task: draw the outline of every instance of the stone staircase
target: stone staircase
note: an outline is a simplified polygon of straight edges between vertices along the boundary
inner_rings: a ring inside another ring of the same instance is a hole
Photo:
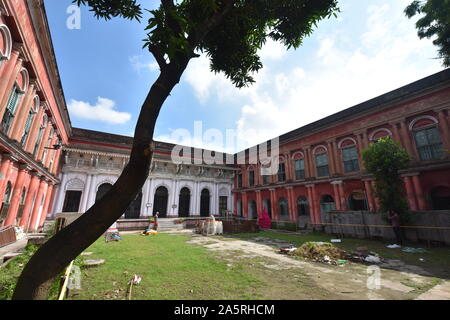
[[[175,221],[180,219],[178,218],[159,218],[158,221],[158,232],[175,232],[179,231],[184,230],[184,225],[183,223],[179,224],[175,224]]]

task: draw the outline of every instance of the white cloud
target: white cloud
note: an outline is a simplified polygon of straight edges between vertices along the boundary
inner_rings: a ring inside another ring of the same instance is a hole
[[[68,108],[71,115],[72,116],[82,119],[104,122],[112,124],[123,124],[127,122],[131,119],[131,114],[126,112],[120,112],[115,110],[116,103],[112,100],[106,98],[98,97],[95,105],[91,105],[89,102],[79,101],[72,99],[68,104]]]
[[[159,70],[159,66],[156,61],[146,62],[143,61],[143,55],[134,55],[136,56],[129,57],[129,61],[136,72],[140,73],[142,69],[143,70],[146,70],[152,72],[157,71]]]
[[[265,44],[258,53],[263,61],[268,60],[279,60],[284,57],[287,53],[286,47],[280,42],[275,41],[269,38],[266,42]]]

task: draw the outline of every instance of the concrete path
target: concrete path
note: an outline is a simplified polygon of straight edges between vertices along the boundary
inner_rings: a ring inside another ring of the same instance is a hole
[[[438,285],[434,287],[428,291],[418,296],[415,300],[450,300],[450,283],[449,281],[445,281],[445,282]]]
[[[0,264],[3,263],[3,258],[6,254],[10,253],[14,253],[19,251],[23,249],[26,245],[29,239],[25,238],[0,248]]]

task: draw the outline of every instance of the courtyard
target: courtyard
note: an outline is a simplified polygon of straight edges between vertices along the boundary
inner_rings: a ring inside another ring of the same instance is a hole
[[[380,287],[368,289],[368,278],[374,274],[369,265],[349,262],[337,266],[303,260],[278,253],[278,247],[291,245],[298,246],[307,241],[330,241],[330,236],[323,234],[300,235],[293,233],[267,231],[254,234],[238,234],[231,236],[218,236],[206,237],[190,233],[178,234],[161,233],[156,236],[146,237],[136,234],[123,234],[123,241],[106,243],[102,237],[85,251],[92,252],[88,259],[104,259],[105,263],[99,267],[81,268],[81,290],[71,290],[68,299],[75,300],[120,300],[127,299],[130,279],[135,273],[142,278],[140,284],[133,287],[131,299],[186,299],[190,300],[221,299],[372,299],[410,300],[415,299],[450,299],[449,278],[450,249],[446,248],[427,248],[425,253],[409,253],[386,247],[387,243],[377,241],[353,239],[344,239],[335,245],[350,252],[362,246],[379,254],[384,259],[380,265]]]

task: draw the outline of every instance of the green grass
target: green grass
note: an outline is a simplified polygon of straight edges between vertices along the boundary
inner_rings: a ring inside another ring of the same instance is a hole
[[[382,257],[388,259],[395,259],[400,260],[407,264],[417,265],[439,277],[450,278],[450,271],[448,267],[450,264],[450,248],[426,248],[427,253],[407,253],[402,251],[401,248],[391,249],[386,247],[389,243],[384,241],[347,238],[343,238],[341,243],[333,243],[338,247],[350,252],[355,250],[359,247],[366,247],[371,251],[378,253]],[[232,237],[249,240],[252,238],[259,237],[282,240],[289,242],[296,246],[301,246],[303,243],[311,241],[322,241],[329,242],[334,236],[321,233],[313,233],[305,235],[301,235],[293,233],[282,232],[262,231],[257,234],[247,233],[237,234]],[[418,259],[422,258],[426,261],[422,262]],[[415,247],[421,247],[418,245],[412,245]]]
[[[186,244],[188,237],[180,235],[159,234],[153,237],[146,237],[138,235],[124,235],[122,241],[105,243],[104,239],[98,239],[87,251],[94,252],[88,259],[102,258],[106,261],[104,265],[92,268],[83,268],[82,273],[82,290],[72,290],[71,299],[125,299],[127,295],[128,282],[135,273],[143,278],[139,286],[133,286],[132,299],[248,299],[259,298],[255,290],[264,283],[249,272],[245,272],[243,266],[238,264],[230,268],[227,263],[216,258],[213,254],[202,247]]]

